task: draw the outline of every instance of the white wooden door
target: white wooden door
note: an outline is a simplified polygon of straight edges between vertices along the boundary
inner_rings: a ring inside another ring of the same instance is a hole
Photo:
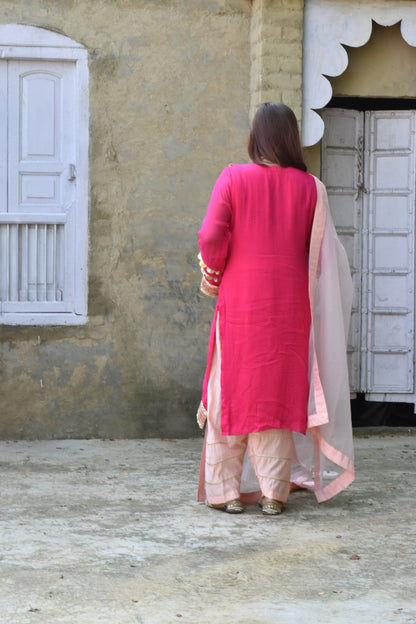
[[[408,111],[386,112],[379,111],[365,114],[367,157],[368,164],[365,183],[368,189],[366,197],[366,226],[369,232],[363,286],[366,297],[363,308],[367,311],[367,318],[364,324],[364,345],[366,349],[366,369],[361,373],[366,393],[412,393],[414,388],[414,295],[415,175],[415,112]]]
[[[362,225],[363,203],[363,115],[357,111],[351,110],[327,109],[324,113],[325,126],[326,130],[322,142],[322,178],[327,187],[328,197],[331,211],[339,237],[347,252],[353,281],[354,294],[348,345],[348,355],[351,392],[360,392],[361,358],[361,293],[362,271]]]
[[[76,193],[75,182],[76,143],[74,95],[75,83],[75,63],[69,62],[0,60],[0,79],[2,87],[0,102],[1,117],[8,123],[1,124],[0,145],[1,160],[0,179],[7,181],[0,194],[0,280],[1,312],[70,312],[73,308],[74,283],[73,264],[66,261],[66,257],[72,257],[75,243],[73,217]]]
[[[415,190],[415,111],[381,111],[363,112],[331,108],[324,113],[326,129],[322,145],[323,180],[327,185],[331,209],[341,239],[347,250],[354,280],[355,294],[349,346],[351,392],[365,392],[368,399],[414,401],[414,280]]]

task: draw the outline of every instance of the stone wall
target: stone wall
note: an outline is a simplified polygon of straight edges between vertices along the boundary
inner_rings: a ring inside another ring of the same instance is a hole
[[[256,107],[262,102],[271,101],[283,102],[293,109],[299,121],[301,120],[302,58],[303,16],[304,0],[254,0],[250,34],[251,46],[251,79],[250,83],[251,99],[251,115],[255,112]]]
[[[90,188],[89,322],[83,327],[0,327],[0,438],[193,436],[198,433],[194,420],[206,358],[206,347],[214,302],[198,294],[197,235],[213,183],[222,168],[232,161],[244,161],[250,99],[250,35],[251,3],[246,0],[74,0],[2,0],[0,7],[0,23],[22,23],[58,31],[83,44],[89,51],[90,85]]]

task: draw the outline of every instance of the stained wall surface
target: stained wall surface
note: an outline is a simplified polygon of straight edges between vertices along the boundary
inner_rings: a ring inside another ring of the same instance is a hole
[[[3,0],[0,4],[0,24],[26,24],[56,31],[82,44],[88,50],[90,79],[90,138],[89,275],[88,324],[77,327],[0,327],[0,438],[22,438],[195,436],[198,432],[194,421],[206,359],[207,341],[215,302],[198,293],[197,233],[217,174],[230,162],[247,162],[245,147],[251,116],[261,101],[278,100],[292,106],[301,122],[304,0],[60,0]],[[365,47],[348,50],[350,62],[345,74],[331,81],[336,95],[415,97],[414,52],[401,38],[398,25],[387,29],[374,24],[373,35]],[[310,170],[319,175],[319,144],[305,151]]]
[[[0,438],[23,438],[191,436],[198,432],[193,418],[198,404],[213,303],[198,293],[197,233],[217,174],[231,161],[244,161],[249,109],[251,2],[245,0],[69,0],[2,0],[0,7],[0,24],[19,23],[55,30],[86,46],[89,54],[90,88],[90,187],[89,322],[83,327],[0,327]]]
[[[366,45],[360,48],[346,47],[349,61],[347,69],[341,76],[330,79],[334,96],[380,97],[415,98],[416,94],[416,49],[408,44],[403,38],[400,31],[400,23],[390,27],[383,27],[374,22],[370,39]]]

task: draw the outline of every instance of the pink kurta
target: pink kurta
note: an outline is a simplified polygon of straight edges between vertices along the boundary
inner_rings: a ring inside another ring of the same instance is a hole
[[[217,313],[219,317],[222,351],[221,382],[221,426],[223,435],[239,435],[271,429],[288,429],[301,433],[306,433],[309,389],[308,372],[308,355],[311,317],[308,290],[308,250],[317,196],[315,178],[295,168],[250,164],[229,166],[217,180],[201,230],[199,244],[203,261],[211,269],[223,273],[211,334],[207,371],[204,383],[203,402],[206,408],[206,390],[215,336]]]
[[[325,186],[315,177],[317,196],[309,253],[309,296],[312,315],[312,321],[309,348],[309,378],[308,427],[306,435],[293,434],[296,456],[292,466],[291,480],[303,487],[312,488],[319,502],[328,500],[348,486],[354,479],[354,457],[346,351],[353,290],[347,255],[337,236],[329,209]],[[245,461],[241,487],[242,497],[249,501],[259,500],[259,485],[248,461]],[[198,500],[205,501],[204,475],[206,436],[201,461]],[[203,278],[201,288],[206,294],[218,295],[218,287],[211,286],[219,276],[208,275],[209,283]],[[202,428],[206,416],[207,396],[204,388],[202,401],[198,413],[198,422]],[[210,355],[214,352],[215,343],[210,342]],[[207,382],[211,372],[209,356]]]

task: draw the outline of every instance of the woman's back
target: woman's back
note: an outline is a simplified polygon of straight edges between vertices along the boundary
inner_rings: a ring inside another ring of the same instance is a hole
[[[243,238],[253,252],[273,254],[283,248],[299,248],[308,242],[316,200],[316,185],[312,176],[293,167],[282,168],[278,166],[263,166],[255,164],[233,165],[227,169],[231,193],[232,227],[233,244],[239,243]]]
[[[257,297],[259,292],[282,293],[282,289],[296,293],[300,288],[306,295],[307,283],[307,254],[316,201],[316,185],[313,177],[297,169],[250,164],[230,166],[227,170],[231,207],[231,229],[227,260],[227,268],[224,278],[229,297],[232,292],[240,302],[242,294],[248,300]]]

